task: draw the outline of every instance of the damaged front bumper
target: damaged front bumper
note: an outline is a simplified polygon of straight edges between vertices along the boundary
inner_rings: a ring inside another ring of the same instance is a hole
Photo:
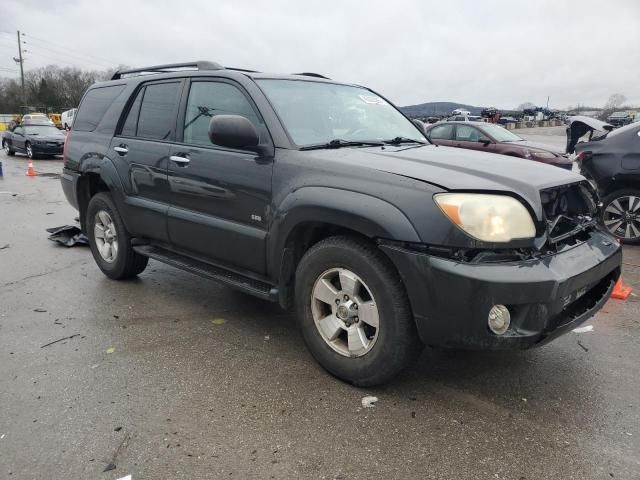
[[[619,244],[609,235],[597,229],[590,232],[588,240],[560,252],[535,259],[512,262],[471,264],[421,253],[396,245],[379,245],[396,265],[406,287],[421,340],[427,345],[485,349],[524,349],[543,344],[591,318],[607,301],[620,274],[622,253]],[[511,314],[511,325],[506,333],[498,336],[489,330],[487,321],[490,308],[498,304],[507,306]]]

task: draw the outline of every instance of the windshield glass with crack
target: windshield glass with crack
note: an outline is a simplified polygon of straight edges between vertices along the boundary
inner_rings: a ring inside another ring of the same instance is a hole
[[[329,83],[299,80],[262,79],[256,80],[271,102],[294,142],[301,147],[328,143],[337,139],[348,142],[379,142],[399,138],[424,143],[428,142],[415,125],[381,97],[364,88]]]

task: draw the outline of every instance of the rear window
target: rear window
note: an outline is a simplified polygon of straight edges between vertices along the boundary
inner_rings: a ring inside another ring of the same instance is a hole
[[[83,100],[80,106],[76,117],[74,123],[73,129],[80,131],[93,131],[102,119],[105,113],[112,103],[122,92],[126,86],[123,85],[116,85],[112,86],[95,88],[88,91]]]
[[[138,118],[136,136],[144,138],[163,140],[173,139],[176,120],[175,112],[179,101],[181,91],[179,82],[173,83],[151,84],[146,86]]]

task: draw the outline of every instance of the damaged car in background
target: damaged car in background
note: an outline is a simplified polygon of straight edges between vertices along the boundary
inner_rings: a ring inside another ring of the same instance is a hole
[[[391,380],[419,354],[424,344],[482,349],[524,349],[542,345],[586,321],[605,304],[620,274],[621,246],[597,222],[597,194],[582,175],[535,162],[430,144],[423,132],[386,99],[365,87],[333,81],[318,74],[277,75],[228,68],[207,61],[118,71],[110,81],[92,85],[83,98],[65,148],[62,187],[69,202],[77,208],[96,263],[106,276],[119,281],[142,273],[149,257],[289,308],[297,306],[297,321],[309,351],[328,372],[355,385],[370,386]]]
[[[635,123],[613,130],[613,126],[588,117],[573,117],[567,131],[568,142],[567,151],[575,154],[578,165],[582,174],[591,181],[601,196],[603,205],[600,211],[600,222],[617,238],[627,244],[640,244],[640,123]],[[588,136],[586,143],[578,141],[584,135]]]

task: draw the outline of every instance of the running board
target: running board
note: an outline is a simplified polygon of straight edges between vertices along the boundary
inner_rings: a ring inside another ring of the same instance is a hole
[[[133,246],[133,250],[140,254],[185,271],[210,279],[252,295],[274,302],[278,300],[278,289],[267,283],[247,277],[241,274],[208,264],[170,251],[162,248],[149,245]]]

